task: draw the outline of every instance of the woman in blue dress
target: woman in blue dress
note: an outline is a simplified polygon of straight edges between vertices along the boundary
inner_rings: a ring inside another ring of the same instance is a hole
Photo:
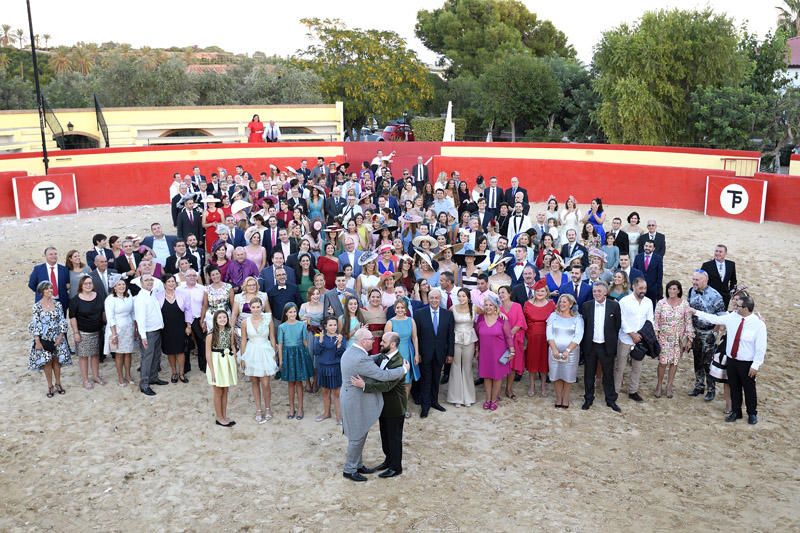
[[[322,323],[324,312],[324,307],[321,301],[322,291],[318,288],[313,286],[308,289],[306,294],[307,298],[307,302],[302,304],[299,310],[299,319],[305,322],[306,326],[306,344],[310,354],[315,354],[319,336],[322,332]],[[315,375],[314,379],[308,382],[306,388],[306,392],[316,392],[318,388],[316,376],[317,366],[317,361],[314,357],[314,365]]]
[[[341,358],[346,346],[343,336],[338,333],[338,323],[336,317],[328,317],[324,323],[324,331],[316,344],[314,354],[317,361],[319,385],[322,389],[323,407],[323,413],[314,420],[318,422],[331,418],[331,406],[332,400],[335,409],[337,424],[341,425],[341,416],[339,395],[342,382],[341,365]]]
[[[310,189],[310,199],[308,200],[309,214],[308,216],[310,220],[323,220],[323,214],[324,198],[319,187],[315,186]]]
[[[588,222],[593,225],[599,236],[600,246],[605,242],[605,231],[603,225],[606,220],[606,214],[605,214],[601,198],[597,197],[591,201],[591,207],[587,212],[583,219],[584,223]]]
[[[563,263],[561,258],[559,255],[553,254],[550,264],[550,267],[545,277],[547,283],[547,287],[553,301],[554,302],[558,301],[560,287],[569,280],[568,275],[563,272]]]
[[[386,323],[385,332],[394,332],[398,334],[400,338],[398,349],[403,358],[411,364],[411,370],[406,374],[405,381],[406,393],[409,398],[412,381],[419,381],[420,377],[420,372],[419,368],[420,360],[416,327],[414,320],[410,317],[406,300],[402,299],[396,302],[394,307],[395,311],[395,316]],[[410,413],[408,410],[404,413],[406,418],[410,418]]]
[[[291,302],[286,304],[283,311],[283,321],[279,327],[278,336],[278,356],[282,380],[288,382],[290,409],[287,418],[300,420],[304,417],[303,404],[303,382],[313,376],[313,362],[305,344],[306,324],[298,319],[298,310],[296,305]],[[295,410],[295,394],[298,398],[299,409]]]

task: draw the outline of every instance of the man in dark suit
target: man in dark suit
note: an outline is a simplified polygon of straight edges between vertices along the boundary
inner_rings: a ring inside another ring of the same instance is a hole
[[[338,256],[339,267],[340,271],[344,271],[344,267],[349,264],[353,267],[353,277],[357,278],[361,273],[362,267],[359,263],[359,259],[363,252],[356,249],[356,244],[355,239],[351,236],[345,236],[344,240],[345,250]]]
[[[178,193],[173,196],[172,197],[170,202],[171,206],[171,215],[174,227],[177,227],[177,222],[178,216],[181,211],[183,207],[184,198],[188,196],[190,193],[188,186],[184,182],[179,185]]]
[[[513,287],[523,282],[526,270],[532,270],[534,274],[534,282],[539,276],[538,270],[534,264],[527,261],[527,248],[521,245],[514,248],[514,259],[511,261],[506,263],[506,273],[511,277],[511,286]]]
[[[583,268],[579,265],[575,265],[570,268],[570,273],[571,279],[559,287],[559,295],[570,294],[575,298],[579,311],[580,311],[584,303],[592,298],[592,290],[590,286],[582,281]]]
[[[280,268],[275,271],[276,283],[267,293],[268,298],[272,312],[273,319],[276,329],[283,320],[283,314],[285,306],[289,303],[295,303],[299,309],[301,302],[299,291],[296,284],[287,284],[287,278],[286,269]]]
[[[623,271],[628,276],[629,287],[635,279],[640,277],[642,278],[644,277],[644,273],[637,269],[632,267],[630,257],[626,251],[620,254],[620,261],[619,269]]]
[[[519,186],[519,179],[516,177],[511,177],[511,186],[505,192],[505,196],[504,198],[506,203],[512,206],[516,204],[516,193],[520,192],[523,193],[523,199],[522,201],[523,205],[528,205],[529,202],[527,190]]]
[[[97,255],[94,260],[93,269],[90,274],[97,297],[104,302],[106,298],[113,288],[111,285],[112,279],[108,267],[108,259],[103,255]],[[100,351],[99,356],[101,362],[105,360],[106,356],[103,349],[104,345],[106,319],[104,318],[102,327],[99,332],[99,341]]]
[[[644,238],[644,242],[654,242],[654,252],[662,258],[665,256],[666,248],[665,237],[663,233],[657,232],[657,222],[653,219],[647,220],[647,226],[648,232],[641,236]]]
[[[333,225],[337,216],[341,215],[342,211],[346,205],[346,201],[341,196],[341,189],[338,185],[333,188],[332,192],[325,200],[324,206],[326,217],[326,225]]]
[[[619,250],[621,254],[629,252],[629,237],[626,232],[621,230],[622,222],[621,218],[615,217],[612,221],[612,227],[609,233],[613,233],[615,238],[614,244]]]
[[[276,252],[281,252],[283,255],[284,261],[291,255],[298,253],[298,245],[296,241],[289,239],[287,228],[281,228],[278,232],[278,240],[275,246],[268,249],[268,257],[273,257]],[[265,239],[270,235],[271,235],[269,231],[265,231]]]
[[[431,407],[443,412],[447,409],[440,405],[438,398],[441,372],[445,362],[452,363],[454,350],[454,320],[452,312],[441,306],[441,293],[438,288],[430,290],[429,297],[429,305],[418,310],[414,315],[421,359],[420,366],[421,377],[420,382],[421,418],[427,417]]]
[[[282,252],[278,249],[276,249],[273,256],[271,265],[261,270],[259,277],[260,290],[263,292],[268,292],[276,283],[275,271],[278,269],[285,269],[288,284],[292,285],[296,284],[295,274],[294,270],[286,267],[285,264],[285,259]]]
[[[126,281],[128,284],[136,275],[136,268],[138,267],[141,260],[141,254],[133,249],[133,242],[126,239],[121,244],[123,254],[116,258],[114,265],[114,269],[123,276],[127,274]]]
[[[512,301],[517,303],[524,307],[525,302],[531,298],[532,298],[535,291],[534,286],[538,280],[537,278],[535,266],[529,264],[523,269],[522,278],[517,284],[513,285],[511,296]]]
[[[204,278],[203,270],[206,265],[206,261],[205,250],[199,243],[198,237],[194,234],[189,234],[186,238],[186,251],[188,255],[194,257],[198,266],[201,279]]]
[[[226,215],[225,222],[229,230],[229,240],[234,247],[244,247],[250,244],[246,241],[244,231],[237,226],[236,219],[233,215]]]
[[[334,288],[325,292],[323,299],[323,308],[325,316],[337,318],[343,316],[343,300],[348,295],[356,297],[355,291],[346,287],[347,283],[347,276],[342,272],[338,272],[336,276]]]
[[[200,239],[204,234],[202,224],[202,215],[199,211],[195,209],[195,203],[193,198],[187,198],[184,203],[184,209],[178,214],[177,221],[177,238],[185,240],[189,234],[193,234]]]
[[[199,265],[197,264],[197,260],[195,256],[188,254],[186,244],[184,240],[177,240],[174,245],[174,254],[168,257],[165,263],[164,272],[171,274],[176,274],[178,271],[178,264],[181,259],[187,259],[190,265],[195,271],[199,271]]]
[[[68,289],[69,279],[69,272],[65,265],[58,264],[58,253],[56,247],[48,246],[44,252],[45,262],[35,266],[30,275],[28,285],[35,295],[35,301],[37,302],[41,299],[41,295],[37,290],[38,284],[43,281],[49,281],[53,286],[54,293],[52,296],[60,302],[65,316],[68,309],[69,301],[69,293]]]
[[[411,299],[403,285],[397,285],[394,290],[396,299],[395,301],[404,300],[408,306],[410,315],[413,318],[417,312],[425,306],[423,302]],[[396,313],[394,306],[390,306],[386,310],[387,321],[395,317]]]
[[[93,269],[95,268],[95,257],[98,255],[104,255],[109,262],[114,261],[113,251],[107,247],[107,237],[103,234],[95,234],[92,239],[93,247],[92,249],[86,252],[86,264]]]
[[[363,379],[359,376],[352,376],[351,382],[354,386],[362,388],[365,393],[382,392],[384,403],[379,419],[379,425],[383,452],[385,457],[383,462],[374,468],[377,472],[383,470],[379,477],[388,478],[397,476],[402,473],[402,441],[405,416],[408,401],[404,383],[404,377],[391,381],[380,381],[370,378]],[[381,338],[381,354],[375,358],[376,362],[381,369],[390,369],[402,367],[404,361],[398,349],[400,338],[396,332],[387,332]]]
[[[662,257],[654,252],[655,246],[654,241],[645,241],[644,246],[644,252],[639,254],[634,261],[633,267],[643,272],[647,285],[646,296],[652,301],[653,307],[663,297],[663,264]]]
[[[493,214],[487,207],[487,203],[486,199],[482,197],[477,201],[478,210],[475,214],[478,218],[478,220],[484,232],[488,230],[489,223],[493,218]]]
[[[593,403],[595,395],[595,380],[597,365],[599,361],[603,372],[602,381],[606,404],[614,411],[621,412],[616,402],[618,397],[614,382],[614,367],[616,356],[619,331],[621,324],[621,316],[619,304],[612,299],[607,298],[609,288],[605,282],[599,281],[594,283],[592,290],[593,299],[585,302],[580,309],[584,322],[584,333],[581,343],[581,353],[584,358],[584,378],[585,400],[582,406],[582,410],[588,410]]]
[[[566,235],[567,241],[561,248],[560,254],[566,264],[569,264],[569,258],[578,251],[584,253],[581,259],[581,263],[585,269],[588,265],[588,251],[584,246],[577,242],[577,232],[573,229],[569,229]]]
[[[484,190],[484,197],[487,202],[487,209],[495,216],[497,215],[501,202],[502,204],[505,200],[504,190],[497,185],[498,180],[496,176],[492,176],[490,179],[489,187]],[[513,206],[513,203],[509,204]]]
[[[414,179],[414,184],[418,192],[421,192],[423,188],[425,183],[429,182],[429,172],[427,167],[424,163],[424,160],[422,156],[417,156],[417,162],[411,170],[412,175]]]
[[[274,216],[270,216],[267,220],[266,225],[266,229],[263,234],[262,245],[267,250],[267,262],[270,263],[272,255],[273,248],[278,249],[280,227],[278,219]]]
[[[727,253],[727,246],[723,244],[718,244],[715,248],[713,259],[703,263],[701,269],[708,273],[708,284],[722,296],[725,308],[727,310],[731,297],[731,291],[737,286],[736,268],[734,262],[726,259]]]

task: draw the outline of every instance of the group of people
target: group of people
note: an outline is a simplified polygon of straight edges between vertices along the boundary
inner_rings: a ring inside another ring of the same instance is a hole
[[[722,244],[694,274],[686,298],[679,280],[663,282],[666,239],[652,219],[642,229],[639,214],[609,218],[599,197],[583,212],[571,195],[562,210],[553,196],[538,211],[515,176],[505,191],[495,178],[478,177],[472,190],[456,171],[431,179],[422,159],[395,178],[390,154],[379,153],[352,172],[349,164],[324,161],[279,169],[273,165],[257,179],[239,165],[232,175],[220,167],[208,182],[197,167],[185,177],[176,172],[170,190],[174,235],[164,233],[161,222],[152,223],[148,237],[95,235],[86,254],[71,249],[61,265],[55,247],[45,249],[45,261],[33,269],[28,286],[37,294],[29,330],[33,338],[28,367],[45,371],[49,397],[64,393],[59,368],[78,358],[84,388],[106,383],[99,371],[102,357],[113,355],[120,387],[133,383],[131,355],[141,353],[139,388],[144,395],[155,396],[152,385],[187,383],[193,357],[213,389],[216,425],[232,427],[227,411],[228,390],[243,376],[251,381],[257,424],[272,420],[271,379],[288,382],[290,420],[304,419],[304,394],[321,392],[324,406],[316,422],[335,418],[350,440],[344,475],[358,481],[368,471],[359,457],[368,429],[378,417],[384,442],[386,472],[402,473],[402,421],[412,415],[409,399],[420,406],[419,417],[446,410],[442,403],[465,408],[478,402],[477,386],[484,385],[482,408],[490,412],[516,397],[513,384],[528,372],[527,396],[549,396],[547,383],[552,383],[555,409],[570,408],[572,386],[583,365],[584,410],[592,407],[599,378],[606,405],[619,413],[618,396],[624,391],[633,402],[643,402],[638,386],[646,355],[657,360],[655,397],[673,398],[675,374],[683,353],[693,352],[695,383],[689,394],[714,401],[717,382],[725,383],[726,421],[742,417],[743,394],[750,424],[757,423],[755,378],[766,352],[766,327],[754,312],[754,298],[738,285],[735,267]],[[170,380],[160,379],[163,353],[169,366]]]

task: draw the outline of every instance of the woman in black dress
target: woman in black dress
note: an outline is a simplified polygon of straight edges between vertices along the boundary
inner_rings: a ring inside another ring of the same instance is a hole
[[[162,278],[165,289],[165,296],[161,308],[164,327],[162,338],[162,352],[167,355],[168,361],[171,368],[171,383],[177,383],[180,371],[184,370],[186,336],[191,335],[191,328],[186,322],[184,315],[184,303],[182,297],[176,293],[177,281],[173,274],[165,274]],[[188,382],[186,378],[182,377],[181,381]]]
[[[79,358],[79,365],[84,387],[88,389],[93,389],[93,383],[105,384],[99,373],[99,355],[100,351],[99,338],[104,319],[104,302],[95,291],[91,277],[86,275],[78,280],[78,291],[69,304],[69,316],[76,348],[76,354]],[[90,382],[88,375],[90,364],[93,377]]]

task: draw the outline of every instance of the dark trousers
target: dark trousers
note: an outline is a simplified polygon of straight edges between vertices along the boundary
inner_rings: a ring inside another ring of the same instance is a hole
[[[582,351],[584,358],[584,376],[585,400],[593,402],[595,395],[595,381],[597,364],[599,360],[603,373],[602,378],[602,382],[606,403],[617,402],[618,395],[616,391],[614,380],[614,369],[616,354],[608,352],[605,344],[595,343],[593,342],[587,351]]]
[[[192,336],[197,349],[197,354],[198,366],[202,373],[206,371],[205,337],[205,335],[202,330],[201,322],[201,318],[195,318],[191,326]],[[190,350],[187,350],[185,354],[184,373],[188,373],[191,369],[190,358]]]
[[[423,410],[427,410],[434,404],[438,404],[439,389],[440,379],[443,363],[437,360],[435,356],[421,361],[420,370],[421,375],[420,384],[420,392],[421,406]]]
[[[99,345],[99,361],[102,362],[106,359],[106,355],[104,352],[104,347],[106,323],[104,320],[99,333],[98,341]]]
[[[756,380],[748,375],[752,361],[742,361],[735,359],[727,358],[727,369],[728,383],[731,391],[732,411],[738,415],[742,415],[742,391],[744,391],[744,399],[748,415],[757,415],[757,401]]]
[[[381,416],[379,419],[379,424],[382,447],[385,457],[385,462],[390,469],[400,472],[402,471],[402,442],[404,423],[405,417],[385,417]]]
[[[715,338],[713,330],[697,330],[696,328],[692,348],[694,362],[695,380],[695,389],[704,390],[704,384],[708,391],[715,391],[715,380],[710,374],[710,367],[713,355],[716,351]]]

